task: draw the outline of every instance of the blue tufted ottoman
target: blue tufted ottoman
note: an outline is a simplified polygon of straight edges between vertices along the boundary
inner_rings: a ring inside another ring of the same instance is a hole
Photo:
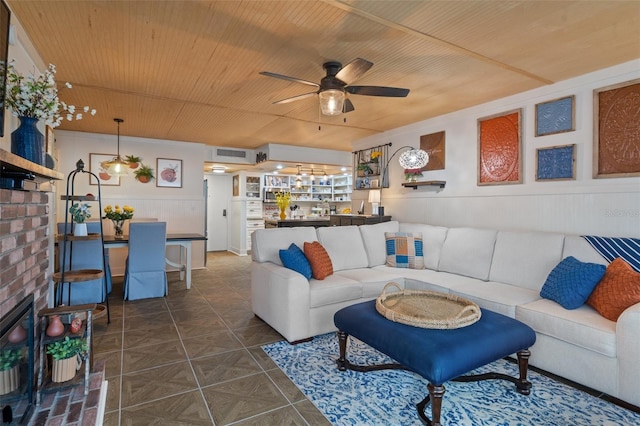
[[[528,326],[512,318],[484,309],[480,320],[473,324],[462,328],[446,330],[420,328],[390,321],[377,313],[374,300],[353,305],[342,309],[335,314],[334,322],[339,331],[340,357],[337,361],[340,372],[345,370],[368,371],[386,369],[407,369],[415,372],[429,381],[428,394],[417,406],[419,416],[428,425],[441,425],[440,421],[442,401],[445,391],[444,383],[449,380],[460,381],[473,381],[489,379],[504,379],[515,383],[518,391],[526,396],[530,393],[531,385],[527,380],[528,359],[530,355],[528,348],[534,344],[536,339],[535,332]],[[346,353],[347,340],[349,335],[353,336],[395,360],[399,363],[369,366],[360,366],[352,364],[347,360]],[[519,378],[497,373],[462,376],[470,371],[507,356],[517,352],[519,367]],[[424,410],[430,402],[432,407],[432,420],[428,420]]]

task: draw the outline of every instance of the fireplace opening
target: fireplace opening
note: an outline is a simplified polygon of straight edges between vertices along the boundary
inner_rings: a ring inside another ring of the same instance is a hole
[[[3,423],[12,423],[22,424],[27,422],[34,407],[35,397],[35,370],[34,331],[34,297],[33,293],[25,298],[0,320],[0,406]]]

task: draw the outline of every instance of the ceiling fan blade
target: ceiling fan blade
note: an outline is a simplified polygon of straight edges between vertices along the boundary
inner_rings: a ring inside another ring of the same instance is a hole
[[[337,73],[335,77],[345,83],[348,84],[357,80],[373,66],[373,63],[361,58],[357,58],[352,61],[346,65]]]
[[[406,97],[411,89],[397,88],[393,87],[375,86],[349,86],[345,88],[348,93],[358,95],[372,96],[393,97]]]
[[[267,71],[263,71],[258,73],[261,75],[276,78],[292,82],[295,82],[312,86],[318,88],[320,87],[319,84],[305,80],[304,80],[297,78],[279,74],[273,73]]]
[[[348,99],[345,99],[343,106],[343,110],[342,111],[343,113],[347,113],[352,111],[355,109],[352,102]]]
[[[293,97],[287,98],[273,102],[273,104],[283,104],[308,98],[313,96],[317,96],[317,92],[310,92],[305,94],[299,95]]]

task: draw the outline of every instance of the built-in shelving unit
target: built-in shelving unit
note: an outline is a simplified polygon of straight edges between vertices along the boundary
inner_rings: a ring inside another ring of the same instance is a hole
[[[402,183],[402,186],[408,188],[413,188],[415,191],[418,187],[423,186],[436,186],[440,188],[445,188],[446,182],[447,181],[419,181],[415,182],[408,182]]]
[[[351,176],[340,176],[328,177],[323,181],[318,175],[313,179],[309,176],[303,177],[301,186],[298,189],[295,184],[296,176],[284,175],[265,175],[264,180],[264,201],[268,203],[275,203],[275,193],[280,192],[291,192],[291,202],[320,202],[324,201],[335,202],[351,202],[352,180]]]

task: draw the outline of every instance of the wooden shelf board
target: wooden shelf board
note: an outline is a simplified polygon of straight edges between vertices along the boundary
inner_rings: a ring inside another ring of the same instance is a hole
[[[403,187],[416,189],[420,186],[439,186],[440,188],[444,188],[446,184],[446,181],[418,181],[416,182],[406,182],[402,183]]]
[[[88,281],[100,278],[105,274],[102,270],[92,269],[85,269],[83,270],[69,270],[64,272],[64,280],[63,282],[62,272],[58,272],[54,273],[52,277],[53,281],[60,283],[62,282],[67,283]]]

